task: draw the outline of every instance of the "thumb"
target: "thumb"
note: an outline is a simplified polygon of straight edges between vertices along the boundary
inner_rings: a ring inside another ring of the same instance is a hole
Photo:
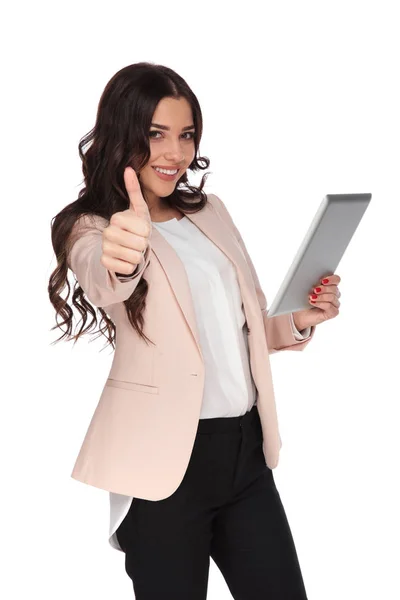
[[[143,197],[138,179],[136,174],[132,167],[126,167],[124,171],[124,179],[126,190],[128,194],[130,202],[129,209],[135,212],[136,215],[149,221],[150,221],[150,217],[148,207]]]

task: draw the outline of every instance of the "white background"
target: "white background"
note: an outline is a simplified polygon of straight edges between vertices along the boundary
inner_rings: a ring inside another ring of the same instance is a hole
[[[223,3],[219,2],[115,2],[17,3],[4,14],[2,42],[2,226],[1,230],[2,374],[1,431],[2,568],[1,595],[6,598],[79,599],[133,598],[132,584],[124,569],[124,555],[108,546],[109,493],[70,479],[70,474],[113,358],[109,348],[102,352],[106,338],[83,337],[73,350],[71,341],[51,345],[59,336],[46,287],[56,264],[50,241],[50,221],[65,205],[76,199],[83,180],[77,142],[94,124],[98,101],[107,82],[120,67],[145,60],[170,66],[186,79],[201,103],[205,126],[199,152],[211,159],[206,192],[219,195],[228,208],[254,260],[269,306],[323,197],[328,193],[372,192],[372,201],[337,271],[342,279],[340,316],[318,326],[313,342],[302,352],[283,352],[271,358],[283,446],[275,478],[294,536],[309,600],[399,599],[400,587],[397,571],[399,560],[399,340],[399,166],[400,152],[399,21],[396,2],[315,1]],[[221,574],[211,559],[208,599],[227,600],[232,597]],[[203,171],[190,178],[198,185]]]

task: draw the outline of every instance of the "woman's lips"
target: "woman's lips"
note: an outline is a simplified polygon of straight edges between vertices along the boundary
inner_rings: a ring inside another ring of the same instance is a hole
[[[155,172],[159,178],[165,181],[172,181],[178,176],[179,172],[179,169],[175,175],[168,175],[160,172],[155,169],[155,167],[152,167]]]

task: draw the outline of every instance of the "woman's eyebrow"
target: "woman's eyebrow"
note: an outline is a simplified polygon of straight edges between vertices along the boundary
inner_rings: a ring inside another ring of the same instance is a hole
[[[165,130],[169,131],[170,129],[171,128],[167,126],[154,123],[151,123],[151,126],[159,128]],[[194,125],[190,125],[182,128],[182,131],[191,130],[189,129],[194,129],[195,127]]]

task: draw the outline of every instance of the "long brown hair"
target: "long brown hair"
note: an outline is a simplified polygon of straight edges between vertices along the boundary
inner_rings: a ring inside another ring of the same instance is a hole
[[[129,199],[124,183],[123,174],[126,167],[131,166],[137,172],[144,167],[150,158],[149,135],[152,117],[159,101],[165,97],[185,98],[191,106],[193,115],[195,148],[195,158],[189,166],[190,171],[206,170],[211,162],[208,158],[196,156],[201,138],[203,126],[201,109],[197,98],[183,78],[166,66],[141,61],[123,68],[115,74],[107,84],[100,98],[95,125],[79,142],[79,154],[82,161],[84,184],[76,200],[66,206],[51,221],[51,237],[53,249],[57,259],[57,265],[50,277],[48,288],[49,298],[56,311],[56,324],[52,329],[66,325],[66,330],[56,343],[66,337],[74,342],[97,325],[96,309],[100,314],[99,335],[104,335],[114,349],[116,329],[113,322],[101,307],[93,307],[86,297],[76,278],[71,300],[81,317],[82,323],[78,333],[72,334],[73,310],[67,302],[71,291],[68,275],[67,259],[70,248],[69,238],[76,220],[84,215],[97,215],[109,221],[112,215],[129,207]],[[201,210],[207,202],[207,195],[203,190],[208,173],[204,174],[199,187],[189,185],[186,171],[179,180],[172,194],[162,199],[167,206],[191,213]],[[144,273],[131,296],[124,302],[127,315],[132,326],[143,339],[151,342],[143,332],[144,320],[142,315],[148,288]],[[68,291],[65,300],[60,295],[65,286]],[[86,326],[89,314],[92,319]],[[57,322],[58,315],[62,318],[62,322]]]

